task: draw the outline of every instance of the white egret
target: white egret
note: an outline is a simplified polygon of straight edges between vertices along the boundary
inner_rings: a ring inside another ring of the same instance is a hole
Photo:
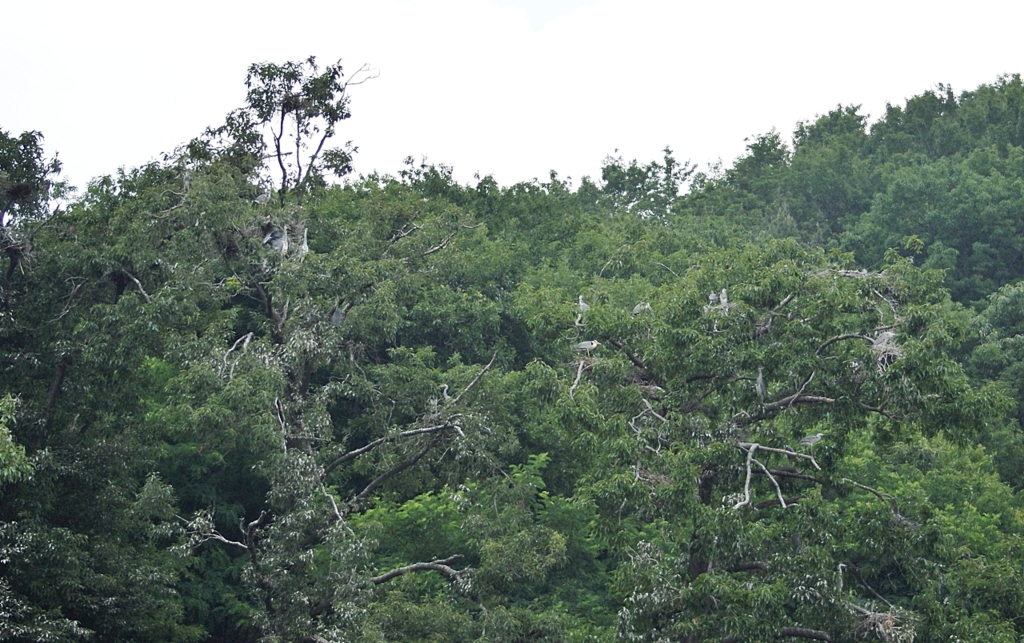
[[[755,383],[755,390],[762,403],[763,403],[767,394],[766,386],[764,382],[762,371],[762,367],[758,367],[758,374]]]

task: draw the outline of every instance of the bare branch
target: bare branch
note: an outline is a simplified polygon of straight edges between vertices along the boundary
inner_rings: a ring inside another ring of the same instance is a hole
[[[216,531],[203,535],[203,540],[213,540],[225,544],[239,547],[248,551],[248,546],[240,542],[231,540],[226,538],[217,532]]]
[[[568,392],[570,399],[573,399],[574,393],[578,387],[580,382],[582,373],[584,369],[585,360],[581,357],[578,367],[577,373],[574,381]]]
[[[132,283],[140,295],[144,302],[148,304],[152,302],[152,298],[147,294],[139,280],[126,271],[122,270],[121,273],[125,275]]]
[[[813,371],[810,376],[803,382],[797,392],[789,396],[773,402],[763,404],[762,407],[765,411],[776,411],[790,408],[796,404],[833,404],[836,399],[820,396],[804,395],[803,392],[815,375]]]
[[[754,509],[765,509],[781,503],[776,497],[772,499],[766,500],[753,505]],[[785,498],[786,505],[789,506],[796,505],[804,496],[794,496],[789,498]]]
[[[858,581],[868,592],[878,600],[884,603],[890,610],[895,609],[893,605],[866,582],[856,566],[850,566],[850,567]]]
[[[464,389],[452,400],[451,404],[455,404],[470,390],[474,387],[485,373],[492,367],[497,355],[497,350],[492,355],[491,359],[488,363]]]
[[[795,295],[791,293],[786,297],[774,308],[768,312],[768,320],[764,323],[758,322],[755,329],[754,338],[756,339],[766,334],[771,330],[775,317],[782,315],[778,311],[787,305],[794,299]]]
[[[734,511],[750,504],[750,488],[752,473],[751,466],[754,454],[759,445],[755,443],[750,443],[747,448],[746,471],[746,476],[744,492],[744,499],[733,506]]]
[[[451,582],[457,581],[469,569],[461,570],[455,570],[448,565],[464,556],[457,554],[444,559],[440,559],[429,562],[423,562],[415,563],[394,569],[383,574],[370,579],[373,584],[378,585],[386,582],[392,579],[410,572],[419,571],[436,571],[442,574]]]
[[[820,356],[823,350],[829,346],[837,342],[849,339],[862,339],[869,342],[873,342],[873,338],[858,334],[845,334],[831,338],[818,347],[815,354],[816,356]]]
[[[821,470],[812,455],[799,453],[789,450],[764,446],[756,443],[741,442],[737,442],[736,446],[742,450],[746,451],[752,446],[762,450],[784,455],[788,457],[794,457],[810,461],[816,470]]]
[[[349,502],[350,506],[357,507],[362,501],[366,500],[372,492],[387,480],[414,465],[428,453],[435,445],[434,440],[430,440],[421,450],[409,458],[401,462],[379,476],[370,483],[357,495]]]
[[[328,499],[330,503],[335,517],[338,522],[342,522],[343,518],[336,501],[333,495],[329,493],[323,483],[322,481],[320,484],[320,489],[323,495]]]
[[[71,277],[65,281],[72,283],[72,289],[67,298],[66,303],[61,313],[52,321],[56,322],[66,316],[70,312],[74,298],[79,290],[88,280],[83,278],[79,278]]]
[[[774,486],[776,490],[778,499],[782,509],[786,509],[787,505],[784,498],[778,483],[767,468],[759,461],[753,458],[753,462],[759,466]]]
[[[457,233],[458,232],[453,232],[441,241],[440,243],[433,247],[422,253],[421,257],[425,257],[435,253],[447,247],[449,243],[453,240]]]
[[[743,562],[737,563],[729,568],[728,571],[733,573],[754,570],[763,571],[769,569],[769,565],[767,563],[758,561],[752,561],[748,562]]]
[[[645,405],[650,413],[660,420],[662,423],[667,424],[669,423],[667,419],[655,411],[652,406],[646,398],[641,398],[641,400]]]
[[[321,476],[323,480],[329,473],[342,464],[368,452],[390,440],[398,439],[437,432],[452,427],[451,420],[462,416],[458,413],[449,418],[449,421],[442,425],[427,427],[405,431],[393,436],[386,436],[373,441],[364,446],[349,452],[339,457],[326,466]]]
[[[614,339],[608,339],[608,344],[623,352],[634,366],[645,371],[647,370],[646,364],[631,352],[625,349],[625,345],[624,343]]]
[[[422,227],[414,223],[410,223],[411,229],[405,226],[395,231],[390,240],[392,244],[418,230],[422,230]]]
[[[861,489],[868,491],[885,503],[891,502],[893,506],[889,510],[898,515],[899,506],[898,502],[894,496],[881,492],[871,487],[844,477],[840,481],[844,483],[850,484]]]
[[[666,265],[663,263],[654,261],[650,263],[663,267],[665,269],[678,279],[681,277],[674,271]]]
[[[829,643],[833,642],[831,636],[827,633],[822,631],[796,627],[785,627],[780,630],[778,637],[781,638],[790,637],[803,638],[822,641]]]
[[[860,408],[872,412],[876,413],[893,421],[901,421],[903,417],[889,413],[885,409],[885,405],[878,407],[874,407],[863,403],[859,403]]]
[[[282,405],[279,398],[275,398],[274,402],[277,418],[280,425],[282,437],[282,445],[283,451],[286,455],[288,450],[287,443],[287,432],[283,409]]]
[[[783,469],[771,470],[772,475],[779,477],[785,477],[806,480],[820,484],[824,484],[824,481],[809,475],[794,471]],[[763,446],[762,449],[766,449]]]
[[[249,343],[254,337],[254,332],[250,332],[245,335],[237,339],[229,350],[225,354],[222,359],[223,365],[221,372],[222,376],[225,368],[228,368],[228,358],[230,354],[238,348],[239,343],[242,343],[242,352],[244,353]],[[233,372],[238,360],[237,358],[235,361],[231,363],[229,371],[229,380],[233,379]]]

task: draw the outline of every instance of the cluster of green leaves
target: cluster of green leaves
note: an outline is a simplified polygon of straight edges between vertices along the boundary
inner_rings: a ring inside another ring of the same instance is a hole
[[[449,168],[409,162],[397,177],[374,175],[331,187],[321,180],[324,165],[282,166],[277,199],[262,199],[261,157],[282,128],[263,139],[259,128],[296,119],[304,136],[327,133],[349,113],[339,66],[319,69],[311,61],[251,67],[249,106],[168,160],[99,179],[61,211],[47,211],[49,164],[34,150],[39,225],[8,224],[6,234],[17,243],[0,301],[0,573],[0,640],[235,641],[756,641],[791,636],[820,640],[1011,641],[1020,638],[1024,450],[1019,433],[1022,290],[1009,273],[987,272],[987,308],[979,315],[951,299],[938,263],[932,217],[886,223],[905,188],[942,164],[978,168],[983,148],[1008,177],[1021,144],[1007,121],[1021,82],[1017,78],[961,96],[927,94],[890,111],[870,132],[855,109],[842,109],[798,130],[793,151],[770,133],[728,172],[703,176],[671,157],[647,164],[608,159],[600,182],[538,181],[502,187],[489,177],[460,186]],[[1013,192],[988,187],[964,220],[1013,211]],[[928,247],[923,268],[905,250]]]
[[[871,125],[857,107],[841,107],[795,129],[791,148],[774,132],[758,137],[731,169],[695,176],[696,189],[675,205],[677,212],[693,215],[726,217],[748,229],[780,237],[797,236],[810,245],[833,247],[855,252],[860,265],[879,267],[888,248],[901,247],[908,237],[917,237],[923,244],[920,258],[925,266],[943,269],[954,299],[963,303],[980,302],[1000,286],[1024,277],[1024,255],[1020,241],[1024,236],[1019,214],[1024,203],[1024,126],[1024,84],[1017,74],[957,96],[945,85],[910,99],[904,106],[889,105],[879,121]]]

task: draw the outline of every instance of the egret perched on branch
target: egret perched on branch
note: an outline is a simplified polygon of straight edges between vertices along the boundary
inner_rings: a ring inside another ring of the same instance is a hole
[[[640,302],[632,309],[631,313],[631,317],[635,317],[645,310],[651,310],[651,306],[649,302]]]
[[[579,310],[582,312],[587,312],[590,308],[590,306],[584,302],[584,301],[581,294],[578,299],[579,303]]]
[[[270,200],[271,194],[269,190],[266,190],[255,198],[255,202],[259,205],[264,205]]]
[[[762,371],[762,367],[758,367],[758,374],[755,383],[755,390],[762,403],[763,403],[767,394],[766,386],[764,382]]]
[[[590,357],[590,351],[600,345],[600,342],[593,340],[578,343],[574,346],[574,350],[582,352],[586,352],[587,356]]]
[[[183,192],[187,193],[190,189],[191,182],[192,176],[190,172],[186,170],[183,174],[182,180],[182,184]]]
[[[823,433],[816,433],[818,434],[803,437],[799,441],[800,446],[812,446],[819,442],[825,434]]]

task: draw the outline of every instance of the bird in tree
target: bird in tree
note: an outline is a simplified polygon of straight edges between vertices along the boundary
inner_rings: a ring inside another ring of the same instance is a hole
[[[346,319],[350,304],[346,304],[342,305],[342,301],[338,299],[338,301],[329,313],[329,318],[333,326],[340,326]]]
[[[264,205],[270,200],[271,194],[269,190],[262,193],[255,198],[255,202],[259,205]]]
[[[758,367],[758,374],[755,383],[755,390],[762,403],[763,403],[767,394],[766,386],[763,378],[762,367]]]
[[[580,312],[584,313],[590,310],[590,306],[583,301],[582,295],[580,295],[578,301],[579,308]]]
[[[264,245],[269,245],[272,250],[279,252],[283,254],[287,254],[289,246],[287,231],[287,227],[286,225],[283,231],[276,229],[272,230],[264,237],[263,242]]]
[[[649,302],[640,302],[632,309],[631,313],[631,317],[634,317],[646,310],[651,310],[651,306]]]
[[[798,443],[802,446],[812,446],[819,442],[823,437],[825,433],[816,433],[818,434],[806,436],[800,439]]]
[[[590,355],[590,351],[600,345],[600,342],[593,340],[581,342],[574,346],[574,350],[582,352],[586,352],[588,358]]]

